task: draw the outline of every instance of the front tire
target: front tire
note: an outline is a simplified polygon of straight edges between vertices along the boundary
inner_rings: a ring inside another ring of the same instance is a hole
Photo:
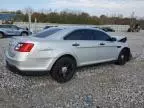
[[[0,39],[3,38],[4,38],[4,34],[2,33],[0,33]]]
[[[120,65],[124,65],[129,59],[129,54],[127,50],[125,49],[121,51],[116,62],[116,64]]]
[[[53,79],[60,83],[64,83],[70,80],[71,80],[75,73],[76,65],[75,59],[74,61],[72,58],[68,57],[64,57],[60,58],[59,60],[57,60],[52,69],[50,73]]]

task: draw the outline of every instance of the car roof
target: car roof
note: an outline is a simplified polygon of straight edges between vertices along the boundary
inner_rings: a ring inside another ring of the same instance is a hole
[[[56,33],[52,35],[47,37],[48,39],[52,39],[57,40],[61,39],[65,36],[73,31],[81,29],[85,29],[94,30],[98,30],[104,32],[104,31],[98,28],[89,27],[85,27],[73,26],[75,27],[69,26],[65,26],[67,27],[53,27],[49,29],[48,30],[56,28],[58,29],[62,29]],[[46,28],[46,30],[47,30],[47,29]]]
[[[6,26],[15,26],[17,25],[7,24],[2,24],[0,25],[1,27]]]
[[[64,30],[73,30],[86,29],[96,30],[100,30],[101,32],[101,29],[100,28],[96,28],[87,26],[63,26],[59,27],[53,27],[51,28],[56,28]]]
[[[12,24],[0,24],[0,26],[7,25],[14,25]]]

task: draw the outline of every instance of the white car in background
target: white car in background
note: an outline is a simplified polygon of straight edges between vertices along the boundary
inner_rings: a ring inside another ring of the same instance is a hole
[[[0,38],[10,37],[15,36],[27,36],[32,34],[33,33],[29,30],[27,29],[29,28],[22,28],[15,25],[3,24],[5,25],[0,25]]]
[[[26,37],[14,37],[10,40],[9,47],[6,52],[6,62],[8,66],[15,67],[19,70],[23,72],[26,71],[50,71],[51,76],[57,81],[61,83],[69,81],[73,76],[75,73],[76,66],[77,67],[88,65],[105,62],[111,61],[115,61],[116,63],[120,65],[124,65],[130,58],[131,52],[130,54],[130,49],[128,46],[126,37],[112,37],[103,31],[99,29],[87,27],[57,27],[53,28],[47,29],[43,31],[32,36]]]

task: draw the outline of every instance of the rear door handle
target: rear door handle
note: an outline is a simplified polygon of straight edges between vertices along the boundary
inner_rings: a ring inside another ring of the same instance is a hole
[[[105,45],[105,43],[100,43],[100,45]]]
[[[77,43],[73,43],[75,44],[72,44],[72,46],[79,46],[81,45]]]

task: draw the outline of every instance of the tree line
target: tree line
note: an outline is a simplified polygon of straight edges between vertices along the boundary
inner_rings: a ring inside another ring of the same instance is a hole
[[[139,20],[135,19],[137,18],[124,17],[121,15],[116,15],[110,16],[102,15],[98,17],[99,16],[92,16],[85,12],[71,12],[67,11],[57,12],[52,11],[50,12],[36,12],[31,10],[31,18],[33,23],[37,18],[37,22],[47,23],[51,23],[68,24],[90,24],[95,25],[110,24],[127,25],[129,25],[133,23],[140,23],[144,25],[144,21],[143,19]],[[28,10],[24,12],[20,10],[15,11],[11,12],[7,11],[3,11],[3,13],[11,13],[16,14],[16,16],[14,20],[15,21],[29,22],[28,21],[28,14],[30,9],[26,9]]]

